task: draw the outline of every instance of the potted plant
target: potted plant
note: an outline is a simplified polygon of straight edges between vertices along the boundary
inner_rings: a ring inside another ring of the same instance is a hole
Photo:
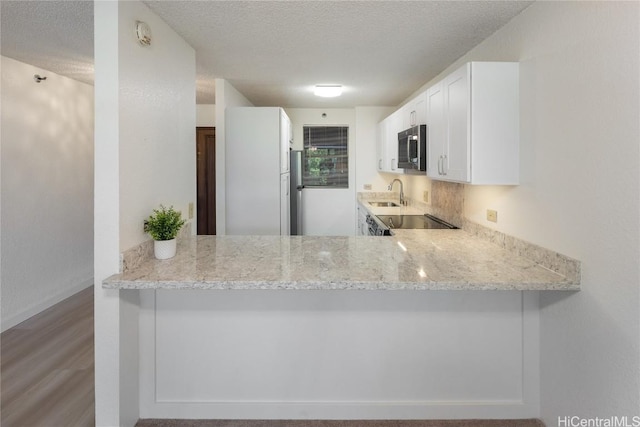
[[[181,212],[174,210],[173,206],[166,208],[161,204],[159,209],[154,209],[152,214],[144,223],[144,231],[151,235],[154,240],[154,254],[157,259],[168,259],[174,257],[176,253],[176,238],[177,234],[186,221],[181,218]]]

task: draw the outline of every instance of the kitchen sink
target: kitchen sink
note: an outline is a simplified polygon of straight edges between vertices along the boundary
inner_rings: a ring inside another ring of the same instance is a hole
[[[392,202],[370,202],[368,203],[372,206],[379,207],[398,207],[400,206],[396,203]]]

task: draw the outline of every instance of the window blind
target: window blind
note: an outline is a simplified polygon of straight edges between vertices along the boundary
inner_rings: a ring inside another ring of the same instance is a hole
[[[304,133],[303,168],[303,186],[308,187],[319,187],[348,188],[348,127],[328,126],[305,126],[303,129]]]

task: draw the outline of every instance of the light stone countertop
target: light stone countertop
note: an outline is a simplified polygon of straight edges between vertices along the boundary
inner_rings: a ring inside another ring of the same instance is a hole
[[[116,289],[223,289],[353,290],[555,290],[571,291],[579,290],[579,279],[569,279],[543,267],[531,260],[514,254],[463,230],[396,230],[396,235],[387,237],[360,236],[340,237],[290,236],[201,236],[186,238],[179,242],[177,256],[169,260],[146,260],[130,271],[107,278],[103,283],[103,288]]]

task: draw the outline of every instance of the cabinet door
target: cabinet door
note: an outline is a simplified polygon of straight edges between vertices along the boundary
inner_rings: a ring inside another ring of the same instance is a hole
[[[470,110],[471,106],[470,97],[470,64],[466,64],[447,77],[444,81],[446,130],[446,141],[443,160],[444,178],[449,180],[469,182],[470,178]]]
[[[445,146],[445,137],[444,94],[442,81],[428,89],[426,97],[427,109],[427,151],[428,155],[427,162],[427,176],[441,180],[442,162]]]
[[[519,183],[519,63],[490,62],[466,64],[427,90],[428,166],[427,175],[434,179],[476,184],[497,185],[513,185]]]
[[[387,121],[386,155],[388,167],[386,170],[393,173],[403,173],[405,169],[398,169],[398,133],[403,130],[403,119],[402,110],[398,110],[391,115],[386,119]]]
[[[290,235],[290,175],[288,173],[280,175],[280,235]]]
[[[290,139],[291,124],[290,120],[283,110],[281,110],[280,114],[280,173],[285,173],[289,172],[290,154]]]
[[[402,126],[400,131],[426,123],[426,104],[425,100],[426,96],[426,92],[423,92],[403,106],[401,109],[402,121]]]
[[[427,119],[426,92],[423,92],[415,99],[414,104],[414,118],[415,122],[414,126],[422,125],[427,123]]]
[[[386,121],[384,120],[379,123],[377,127],[376,140],[376,169],[381,172],[384,171],[384,167],[386,148],[385,144],[386,140]]]
[[[357,211],[358,213],[357,218],[358,216],[357,235],[367,235],[368,233],[368,226],[366,222],[366,214],[364,211],[364,209],[359,206],[358,205]]]
[[[401,128],[399,132],[414,126],[414,112],[415,114],[414,105],[414,101],[412,100],[406,104],[400,109],[401,113],[401,120],[402,118]]]

